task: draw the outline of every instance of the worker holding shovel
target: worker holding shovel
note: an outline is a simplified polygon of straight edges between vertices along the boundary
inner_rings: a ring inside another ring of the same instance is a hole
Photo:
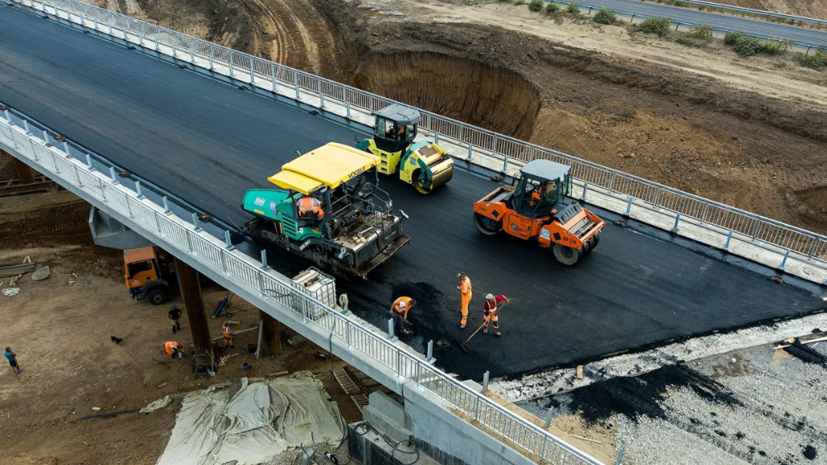
[[[497,314],[501,308],[505,306],[509,301],[509,299],[503,295],[494,296],[494,295],[490,293],[486,295],[486,299],[484,305],[484,314],[483,333],[487,335],[489,322],[493,322],[494,336],[501,337],[502,335],[499,331],[498,318]],[[502,307],[498,306],[501,302],[505,302]]]
[[[395,300],[390,311],[396,323],[400,327],[402,334],[410,334],[409,327],[410,329],[411,323],[407,320],[408,313],[416,304],[415,300],[406,296],[402,296]]]

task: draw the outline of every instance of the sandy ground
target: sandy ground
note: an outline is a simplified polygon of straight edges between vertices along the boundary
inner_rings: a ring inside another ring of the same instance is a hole
[[[189,359],[170,362],[162,347],[165,341],[176,340],[188,346],[191,342],[185,316],[182,320],[182,332],[173,337],[166,314],[171,304],[181,304],[179,295],[169,304],[157,307],[130,299],[122,279],[122,252],[92,245],[86,221],[88,205],[65,192],[0,198],[0,263],[17,263],[27,256],[37,263],[51,266],[51,277],[37,283],[27,274],[19,281],[20,295],[0,298],[0,313],[6,322],[2,344],[13,348],[24,371],[17,376],[8,368],[0,370],[0,455],[4,464],[151,464],[161,454],[170,435],[178,403],[152,414],[126,414],[114,418],[81,420],[83,416],[139,408],[166,395],[189,392],[209,384],[217,384],[245,376],[240,367],[246,361],[253,366],[247,376],[263,376],[284,370],[311,370],[322,381],[331,397],[338,396],[340,409],[348,423],[362,419],[357,407],[330,378],[330,361],[319,357],[319,348],[306,342],[287,348],[278,357],[256,360],[245,348],[256,340],[257,330],[236,336],[232,361],[212,379],[194,379]],[[232,300],[233,320],[241,322],[239,329],[258,326],[258,310],[236,297]],[[227,292],[214,286],[204,287],[205,307],[212,308]],[[221,319],[208,318],[212,337],[220,336]],[[0,278],[0,288],[6,288],[10,278]],[[111,335],[124,339],[121,344],[112,343]],[[56,211],[66,211],[66,215],[56,216]]]
[[[820,0],[718,0],[718,3],[769,11],[819,19],[827,19],[827,2]]]

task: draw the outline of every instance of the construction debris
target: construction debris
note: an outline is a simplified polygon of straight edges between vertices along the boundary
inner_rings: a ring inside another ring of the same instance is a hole
[[[51,275],[50,267],[47,265],[36,270],[32,275],[32,281],[41,281],[46,279]]]
[[[20,289],[16,287],[8,287],[4,289],[3,288],[2,292],[4,296],[8,297],[12,297],[18,295],[20,291]]]
[[[147,406],[140,409],[140,413],[151,413],[155,411],[166,407],[171,403],[171,399],[169,395],[168,395],[163,398],[156,400],[147,405]]]
[[[33,271],[35,264],[33,263],[24,263],[22,264],[0,265],[0,278],[21,275]]]

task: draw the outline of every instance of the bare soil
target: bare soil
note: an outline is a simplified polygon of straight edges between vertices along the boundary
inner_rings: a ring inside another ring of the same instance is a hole
[[[827,19],[827,3],[822,0],[719,0],[718,3],[781,13],[820,19]]]
[[[499,3],[468,5],[463,2],[388,0],[361,3],[341,0],[218,0],[177,2],[140,0],[137,16],[393,98],[694,193],[822,233],[827,232],[827,156],[824,149],[827,138],[827,74],[797,67],[792,57],[742,59],[713,40],[701,50],[633,33],[624,28],[532,13],[526,7]]]
[[[16,376],[9,368],[0,369],[0,454],[2,463],[27,465],[82,464],[153,464],[168,442],[181,396],[168,407],[148,415],[133,413],[110,418],[80,419],[91,414],[102,414],[143,407],[154,400],[241,378],[264,376],[281,371],[311,370],[322,382],[332,399],[337,400],[347,423],[362,419],[359,409],[331,378],[331,359],[319,357],[320,349],[309,342],[287,347],[278,357],[257,359],[247,351],[247,345],[256,343],[257,331],[236,335],[235,348],[223,354],[237,354],[211,379],[194,379],[189,359],[172,362],[163,350],[164,341],[175,340],[191,347],[191,338],[185,316],[181,321],[182,331],[173,336],[167,314],[170,304],[182,305],[177,294],[169,305],[157,306],[131,300],[123,282],[122,251],[93,245],[86,221],[90,206],[68,192],[64,192],[0,198],[0,264],[18,263],[28,256],[40,266],[49,264],[52,276],[43,281],[33,282],[29,273],[19,281],[20,294],[11,298],[0,295],[0,315],[5,323],[3,345],[12,347],[24,372]],[[231,301],[232,317],[243,329],[258,326],[258,310],[236,296]],[[227,292],[215,286],[204,286],[203,293],[208,312]],[[208,318],[211,335],[219,336],[223,319]],[[0,278],[0,289],[8,286],[9,278]],[[111,335],[124,339],[119,345],[112,342]],[[253,368],[245,373],[241,368],[245,361]],[[337,359],[334,367],[344,366]]]

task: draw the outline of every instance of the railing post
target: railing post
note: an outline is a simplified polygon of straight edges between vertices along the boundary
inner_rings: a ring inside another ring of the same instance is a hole
[[[51,142],[50,144],[49,139],[48,133],[45,129],[41,132],[43,132],[43,139],[44,143],[47,147],[51,146]]]
[[[790,254],[790,249],[787,249],[787,250],[779,267],[778,266],[778,270],[783,271],[785,270],[786,263],[788,258]]]
[[[610,180],[608,188],[609,191],[613,191],[613,185],[615,177],[615,171],[611,171],[610,174]]]
[[[190,59],[191,64],[195,65],[194,58],[194,40],[191,40],[189,45]]]
[[[261,264],[262,262],[261,270],[266,271],[270,269],[270,267],[268,264],[267,259],[267,255],[266,250],[262,249],[260,253],[261,257]]]
[[[347,102],[346,100],[346,116],[347,118],[351,118],[351,111],[350,102]]]
[[[807,261],[811,260],[817,248],[818,244],[821,240],[816,238],[813,242],[813,244],[810,249],[808,253],[808,256]]]
[[[428,341],[427,350],[427,355],[426,362],[430,364],[433,364],[435,359],[434,360],[433,353],[433,348],[434,344],[433,340]]]
[[[584,182],[582,195],[581,196],[581,200],[584,201],[586,200],[587,193],[588,187],[588,182]]]
[[[272,91],[273,93],[277,93],[277,82],[275,73],[275,69],[273,69],[273,72],[271,76],[271,81]]]
[[[135,182],[137,197],[139,199],[144,199],[145,197],[142,192],[142,190],[141,181],[139,180]]]
[[[230,251],[235,249],[235,247],[232,243],[231,238],[231,234],[229,230],[225,230],[225,235],[224,233],[226,245],[226,250]]]
[[[630,217],[630,213],[633,201],[633,197],[631,196],[629,196],[626,210],[624,214],[622,215],[626,218]]]
[[[214,70],[214,47],[211,43],[210,45],[209,64],[209,70],[212,71]]]
[[[674,225],[671,231],[673,234],[677,234],[678,232],[678,227],[680,219],[681,214],[679,213],[677,213]]]
[[[93,26],[95,31],[97,32],[98,30],[98,23],[97,18],[93,18]]]
[[[319,93],[320,101],[320,109],[324,109],[324,93],[323,95],[320,91]]]
[[[172,57],[173,59],[177,57],[177,35],[173,34],[172,47]]]
[[[172,214],[171,213],[171,209],[170,209],[167,196],[163,196],[162,201],[163,199],[164,213],[166,215]]]
[[[623,456],[625,451],[625,445],[621,445],[616,461],[615,460],[615,465],[621,465]]]
[[[119,181],[117,179],[114,167],[111,167],[111,165],[109,170],[110,172],[110,177],[113,185],[118,185],[119,183]]]
[[[723,250],[728,252],[733,234],[733,230],[730,230],[728,234],[726,242],[724,246]]]
[[[490,371],[485,371],[483,379],[482,391],[483,396],[487,390],[487,389],[489,382],[489,377]]]
[[[143,38],[144,34],[144,28],[143,24],[140,25],[139,34],[139,45],[144,46]]]
[[[234,52],[230,51],[229,56],[229,76],[232,77],[234,76],[233,57],[233,53]]]
[[[469,141],[468,146],[467,161],[471,161],[473,156],[473,147],[471,143]]]
[[[502,172],[503,174],[507,174],[508,166],[508,156],[504,155],[503,156],[503,161]]]
[[[394,322],[392,318],[388,320],[388,339],[390,342],[394,342],[398,339],[395,335],[394,328]]]
[[[192,213],[192,221],[194,229],[194,231],[199,232],[197,231],[202,231],[202,229],[197,213]]]
[[[549,407],[546,417],[545,424],[545,429],[549,428],[553,417],[553,407]]]
[[[459,141],[462,142],[463,142],[464,130],[464,125],[460,124],[459,129]]]
[[[293,75],[294,81],[294,86],[295,90],[296,100],[300,100],[300,88],[298,82],[298,77],[297,72],[294,71]]]
[[[14,124],[11,118],[8,108],[7,107],[4,111],[5,118],[10,126],[13,126]]]
[[[27,119],[23,119],[24,129],[26,135],[31,135],[31,134],[28,121]]]
[[[631,16],[630,20],[630,24],[633,23],[635,15],[634,12]]]
[[[95,169],[92,164],[91,156],[88,154],[86,154],[86,159],[87,169],[91,172],[95,170]]]
[[[254,86],[255,82],[255,78],[254,67],[253,63],[251,60],[250,79],[251,86]]]
[[[759,218],[757,222],[754,230],[752,236],[752,241],[755,241],[759,232],[761,224],[762,224],[762,219]]]
[[[70,146],[69,146],[68,142],[64,140],[63,143],[63,150],[68,158],[73,158],[73,156],[71,154]]]

